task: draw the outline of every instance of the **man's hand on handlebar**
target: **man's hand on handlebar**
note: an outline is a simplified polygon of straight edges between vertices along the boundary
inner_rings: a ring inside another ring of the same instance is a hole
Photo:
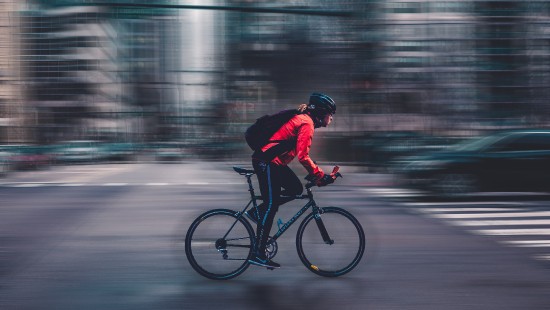
[[[325,186],[334,182],[335,178],[335,176],[333,179],[333,176],[328,174],[324,174],[324,176],[317,180],[315,184],[319,187]]]
[[[339,166],[335,166],[331,174],[325,174],[320,178],[314,181],[314,185],[320,187],[328,185],[334,183],[335,179],[338,177],[342,177],[342,175],[338,172],[339,170]],[[312,179],[309,175],[306,179],[310,180],[311,181]]]

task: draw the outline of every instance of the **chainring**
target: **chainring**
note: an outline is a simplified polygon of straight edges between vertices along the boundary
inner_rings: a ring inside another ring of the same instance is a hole
[[[265,252],[266,252],[266,257],[270,260],[275,257],[278,251],[278,245],[276,241],[271,237],[268,238],[270,239],[268,239]]]

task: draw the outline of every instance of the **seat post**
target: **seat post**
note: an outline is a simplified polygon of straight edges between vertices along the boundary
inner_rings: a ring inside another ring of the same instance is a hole
[[[252,175],[253,174],[247,174],[244,176],[246,176],[249,188],[248,190],[250,193],[252,198],[254,199],[255,193],[254,195],[254,190],[251,179]]]

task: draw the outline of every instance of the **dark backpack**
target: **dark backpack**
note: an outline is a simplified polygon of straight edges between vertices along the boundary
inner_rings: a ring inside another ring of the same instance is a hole
[[[293,109],[291,110],[284,110],[278,113],[271,115],[265,115],[257,119],[255,123],[250,126],[245,133],[245,138],[247,143],[253,151],[261,151],[262,147],[271,142],[284,142],[282,141],[271,141],[269,140],[273,135],[277,131],[287,122],[300,112],[297,110]],[[274,155],[276,156],[290,149],[292,144],[293,143],[280,143],[281,148],[277,148],[280,153]]]

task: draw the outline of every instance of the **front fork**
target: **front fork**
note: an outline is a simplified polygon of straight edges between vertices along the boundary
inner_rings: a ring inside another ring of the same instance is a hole
[[[321,215],[323,212],[321,208],[315,207],[314,210],[314,219],[325,243],[330,245],[334,244],[334,240],[331,239],[322,220]]]

